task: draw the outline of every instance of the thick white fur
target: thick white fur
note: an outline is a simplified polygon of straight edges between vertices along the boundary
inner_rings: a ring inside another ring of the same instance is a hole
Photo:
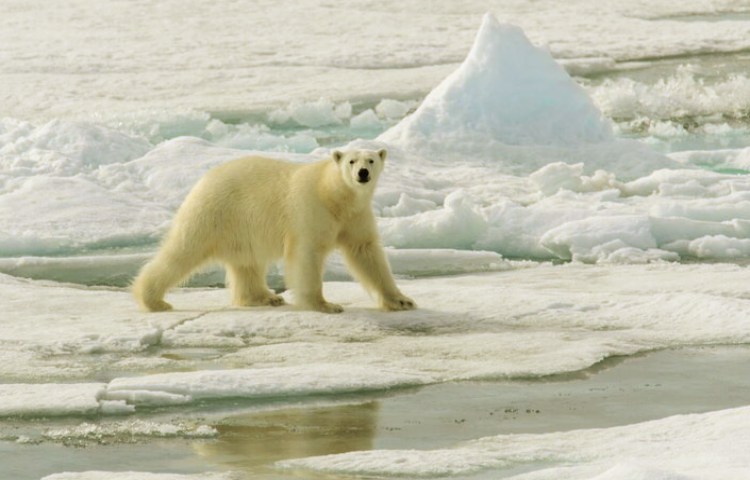
[[[327,302],[322,295],[322,279],[325,259],[334,248],[340,249],[352,273],[368,290],[377,295],[382,309],[389,310],[415,309],[415,303],[400,292],[395,283],[379,240],[371,204],[376,183],[386,157],[386,151],[353,150],[345,152],[334,151],[331,158],[309,164],[299,164],[259,157],[238,159],[212,169],[193,188],[178,211],[157,255],[143,267],[133,285],[133,294],[143,309],[151,311],[164,311],[172,308],[164,299],[164,294],[207,261],[214,260],[225,264],[235,306],[280,305],[285,301],[269,289],[265,279],[268,265],[284,257],[286,282],[293,290],[296,304],[302,308],[331,313],[342,312],[342,306]],[[362,168],[367,170],[369,181],[359,182]]]

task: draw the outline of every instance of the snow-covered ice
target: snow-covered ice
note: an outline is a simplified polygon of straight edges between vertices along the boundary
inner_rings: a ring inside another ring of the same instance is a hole
[[[0,406],[0,416],[24,415],[29,413],[40,416],[49,415],[68,415],[75,414],[82,415],[99,413],[100,409],[98,398],[104,391],[104,384],[1,384],[0,389],[0,398],[2,402]]]
[[[685,345],[738,344],[750,342],[750,332],[746,324],[748,302],[744,287],[750,280],[747,268],[730,265],[654,265],[590,266],[579,264],[556,266],[542,264],[495,272],[401,281],[402,288],[426,307],[411,313],[390,314],[374,310],[367,295],[353,282],[327,282],[327,296],[344,305],[348,313],[338,316],[296,311],[289,307],[244,309],[226,308],[227,294],[221,290],[180,290],[170,297],[177,310],[160,316],[137,314],[126,291],[93,290],[0,278],[2,298],[36,298],[33,304],[16,304],[10,319],[3,328],[2,378],[16,378],[14,386],[3,386],[3,415],[120,414],[156,407],[174,408],[201,401],[229,398],[261,399],[373,391],[459,380],[531,378],[582,370],[611,357]],[[210,370],[201,358],[173,360],[152,355],[154,351],[176,348],[212,348]],[[132,372],[101,383],[70,383],[60,390],[59,381],[93,377],[98,371]],[[91,311],[91,315],[54,315],[51,311]],[[146,326],[145,321],[153,317],[163,322]],[[35,380],[24,385],[22,378]],[[130,318],[142,319],[133,325]]]
[[[108,384],[104,396],[108,399],[124,399],[133,404],[160,405],[170,405],[208,399],[237,398],[258,398],[356,392],[417,385],[425,382],[425,377],[411,372],[394,369],[376,369],[369,366],[348,365],[346,375],[341,375],[342,363],[314,363],[307,366],[268,368],[217,370],[177,373],[168,373],[132,378],[117,378]]]

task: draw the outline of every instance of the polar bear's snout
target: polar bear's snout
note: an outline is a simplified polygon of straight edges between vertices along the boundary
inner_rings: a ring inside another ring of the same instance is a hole
[[[367,183],[370,179],[369,170],[365,168],[361,168],[358,172],[358,181],[361,183]]]

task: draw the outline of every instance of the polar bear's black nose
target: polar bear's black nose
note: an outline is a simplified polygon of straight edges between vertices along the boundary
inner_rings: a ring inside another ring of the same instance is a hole
[[[367,169],[363,168],[358,171],[358,180],[361,182],[367,182],[369,179],[369,172]]]

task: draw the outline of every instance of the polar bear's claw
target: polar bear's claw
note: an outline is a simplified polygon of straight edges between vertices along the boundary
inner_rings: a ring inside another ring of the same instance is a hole
[[[403,295],[398,295],[398,296],[390,298],[383,299],[382,304],[382,308],[387,311],[396,311],[411,310],[416,308],[416,303],[411,299]]]

